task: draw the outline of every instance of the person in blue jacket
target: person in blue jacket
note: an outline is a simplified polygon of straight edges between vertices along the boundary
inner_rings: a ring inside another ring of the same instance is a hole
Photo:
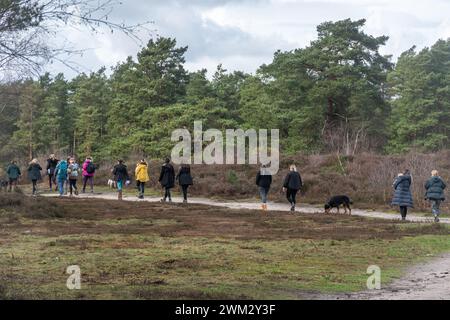
[[[58,162],[58,163],[55,170],[55,174],[58,186],[59,191],[59,195],[60,197],[64,196],[65,190],[65,185],[68,178],[68,160],[62,160]]]
[[[440,176],[437,170],[433,170],[431,174],[432,174],[431,178],[427,181],[425,185],[426,193],[425,199],[430,201],[432,210],[434,217],[435,222],[439,222],[440,208],[441,202],[445,200],[444,190],[446,189],[446,184]]]
[[[408,169],[404,173],[400,173],[394,181],[393,185],[394,191],[394,196],[391,204],[394,206],[399,206],[400,210],[401,218],[404,222],[406,219],[408,208],[413,208],[413,199],[411,191],[412,178]]]

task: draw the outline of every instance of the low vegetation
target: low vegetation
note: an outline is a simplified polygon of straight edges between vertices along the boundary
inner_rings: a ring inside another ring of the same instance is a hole
[[[363,290],[367,279],[366,270],[369,265],[375,264],[381,266],[383,285],[400,275],[403,268],[414,262],[450,249],[450,229],[444,225],[417,224],[343,216],[325,216],[321,214],[291,214],[284,212],[271,212],[267,214],[250,210],[231,210],[194,204],[186,206],[173,204],[137,203],[97,200],[25,198],[19,194],[11,195],[0,194],[0,299],[42,298],[83,299],[93,298],[120,299],[264,298],[310,298],[319,294],[357,291]],[[70,265],[79,265],[82,273],[82,290],[66,289],[66,268]]]

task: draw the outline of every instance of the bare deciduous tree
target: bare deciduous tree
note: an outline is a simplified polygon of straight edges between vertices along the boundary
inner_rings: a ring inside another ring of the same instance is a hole
[[[148,22],[131,25],[110,20],[110,15],[115,6],[122,4],[116,0],[0,0],[0,73],[12,73],[18,75],[39,73],[44,65],[52,61],[58,61],[73,69],[77,67],[67,58],[71,55],[80,54],[83,50],[71,48],[69,43],[52,44],[52,39],[59,35],[64,27],[71,27],[76,28],[87,27],[91,33],[96,33],[106,30],[110,32],[119,31],[136,41],[140,41],[138,33],[143,29],[147,30]]]

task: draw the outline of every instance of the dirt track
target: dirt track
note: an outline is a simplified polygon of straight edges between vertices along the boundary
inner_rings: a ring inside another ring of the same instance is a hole
[[[322,299],[339,300],[349,299],[356,300],[450,300],[450,254],[443,254],[429,262],[413,266],[406,270],[403,277],[395,281],[386,288],[378,290],[367,291],[353,294],[329,296],[323,296],[317,297]]]
[[[430,299],[434,300],[443,299],[450,299],[450,254],[445,254],[431,260],[433,261],[410,267],[406,270],[403,277],[395,281],[387,287],[380,290],[366,291],[354,294],[332,295],[312,295],[308,298],[317,299],[329,299],[333,300],[354,299],[397,300],[412,299],[423,300]],[[234,209],[259,209],[259,204],[255,202],[223,202],[215,201],[203,198],[191,198],[190,203],[204,204],[214,206],[224,207]],[[352,215],[376,218],[398,220],[398,216],[387,213],[354,209]],[[309,205],[300,204],[297,209],[298,212],[313,213],[321,212],[320,208]],[[116,194],[90,194],[80,196],[86,198],[116,199]],[[270,203],[268,208],[275,211],[286,211],[290,208],[287,204]],[[138,201],[159,202],[161,199],[154,197],[148,197],[144,200],[139,200],[135,197],[131,196],[125,196],[123,200],[132,201]],[[409,215],[407,220],[417,222],[432,222],[431,218]],[[440,221],[447,224],[450,223],[450,219],[444,218]],[[182,201],[180,198],[174,198],[174,202],[178,203]]]

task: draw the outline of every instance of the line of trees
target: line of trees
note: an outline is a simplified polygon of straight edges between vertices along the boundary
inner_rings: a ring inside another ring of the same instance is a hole
[[[419,52],[413,48],[402,54],[395,65],[391,61],[391,57],[380,54],[379,50],[388,40],[387,36],[374,37],[362,31],[366,20],[347,20],[323,23],[317,27],[318,38],[307,47],[286,52],[276,51],[272,63],[263,65],[253,75],[238,71],[228,72],[220,64],[210,80],[206,69],[190,73],[184,68],[186,47],[178,47],[175,39],[160,37],[150,41],[137,55],[137,59],[129,58],[115,66],[109,77],[104,68],[90,74],[82,74],[69,81],[61,73],[53,77],[47,74],[36,80],[29,79],[0,84],[0,153],[5,160],[14,157],[31,157],[52,152],[93,156],[97,158],[124,157],[133,153],[153,158],[169,155],[173,144],[170,140],[172,130],[185,127],[192,130],[194,120],[203,120],[205,128],[279,128],[282,152],[290,154],[301,152],[337,152],[348,155],[363,151],[398,153],[410,150],[433,151],[450,147],[450,40],[440,40],[434,45]]]

